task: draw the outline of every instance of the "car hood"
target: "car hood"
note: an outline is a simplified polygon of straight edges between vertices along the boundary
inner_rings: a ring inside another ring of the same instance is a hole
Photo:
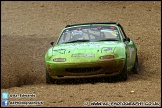
[[[87,42],[89,43],[85,42],[75,43],[59,44],[54,46],[55,47],[50,48],[49,54],[50,53],[52,53],[51,59],[58,58],[65,58],[68,60],[66,61],[72,62],[77,61],[75,62],[86,61],[88,62],[93,61],[97,61],[101,56],[108,55],[114,55],[114,51],[118,46],[120,47],[118,53],[120,51],[122,51],[121,48],[125,48],[120,46],[123,46],[123,43],[118,41],[102,42],[104,41],[101,42]]]
[[[102,42],[90,42],[86,43],[88,42],[73,43],[61,44],[55,45],[53,49],[52,50],[54,55],[54,53],[57,54],[57,53],[60,54],[72,54],[83,53],[87,54],[85,53],[100,53],[109,52],[113,52],[113,50],[114,50],[116,46],[120,45],[121,42],[116,41],[112,41],[106,42],[100,41]]]

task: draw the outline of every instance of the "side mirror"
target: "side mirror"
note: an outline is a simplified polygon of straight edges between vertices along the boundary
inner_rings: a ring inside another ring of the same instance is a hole
[[[130,38],[128,36],[127,41],[130,42]]]
[[[126,41],[130,42],[130,38],[128,37],[123,40],[125,42]]]
[[[54,42],[49,43],[53,46],[54,44]]]

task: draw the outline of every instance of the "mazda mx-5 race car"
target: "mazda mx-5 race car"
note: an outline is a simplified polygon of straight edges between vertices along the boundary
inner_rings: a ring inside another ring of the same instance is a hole
[[[85,78],[107,76],[116,76],[120,78],[122,80],[127,80],[128,76],[128,72],[136,73],[137,75],[138,71],[138,64],[137,49],[134,42],[130,38],[126,36],[126,34],[123,29],[123,28],[119,23],[115,22],[104,22],[98,23],[94,22],[92,23],[85,23],[81,24],[67,25],[62,31],[55,45],[54,46],[54,42],[51,42],[52,47],[50,48],[49,49],[45,55],[46,71],[46,82],[49,83],[55,83],[55,81],[59,79],[76,78]]]

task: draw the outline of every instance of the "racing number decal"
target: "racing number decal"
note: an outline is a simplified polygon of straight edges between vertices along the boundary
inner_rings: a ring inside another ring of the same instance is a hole
[[[134,48],[133,47],[129,47],[130,59],[132,55],[132,53],[134,50]]]

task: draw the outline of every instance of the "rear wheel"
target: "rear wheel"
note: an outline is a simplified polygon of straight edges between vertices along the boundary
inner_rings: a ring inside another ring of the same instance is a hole
[[[51,84],[56,83],[56,79],[53,79],[49,74],[46,68],[46,83]]]
[[[138,57],[136,53],[136,58],[133,69],[132,70],[133,75],[134,74],[138,74],[139,68],[138,61]]]

